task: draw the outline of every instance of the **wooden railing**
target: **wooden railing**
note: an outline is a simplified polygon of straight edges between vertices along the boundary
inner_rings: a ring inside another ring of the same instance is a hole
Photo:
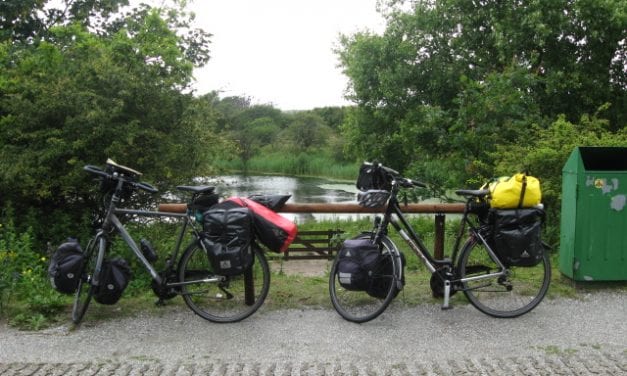
[[[325,233],[315,232],[302,232],[284,256],[287,259],[292,259],[332,258],[338,245],[333,243],[333,237],[343,231],[339,230],[329,230]],[[444,254],[445,224],[445,214],[460,214],[464,212],[465,204],[458,204],[415,204],[401,205],[401,209],[406,213],[434,214],[435,237],[434,242],[434,257],[441,260]],[[365,208],[357,204],[345,203],[290,203],[285,205],[278,211],[284,213],[382,213],[384,209],[377,209]],[[159,211],[184,213],[188,207],[184,204],[163,204],[159,206]],[[293,252],[307,252],[310,254],[296,256]]]

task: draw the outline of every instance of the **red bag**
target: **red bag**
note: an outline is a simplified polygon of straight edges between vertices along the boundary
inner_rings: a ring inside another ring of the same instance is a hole
[[[297,228],[296,224],[265,206],[250,199],[236,197],[232,197],[226,200],[241,206],[249,208],[253,214],[253,222],[256,238],[263,244],[271,250],[277,252],[284,252],[288,248],[295,238],[297,233]]]

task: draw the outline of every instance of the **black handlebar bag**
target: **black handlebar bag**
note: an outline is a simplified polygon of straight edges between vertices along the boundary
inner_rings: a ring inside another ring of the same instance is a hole
[[[368,162],[362,164],[360,168],[358,178],[356,183],[356,187],[361,191],[376,190],[382,190],[391,191],[391,182],[387,177],[385,171],[383,170],[377,165],[373,163],[366,163]]]
[[[204,226],[205,234],[202,243],[206,251],[215,274],[230,276],[239,275],[245,272],[253,263],[253,257],[251,245],[253,240],[253,229],[252,216],[248,208],[229,205],[218,204],[204,213]]]

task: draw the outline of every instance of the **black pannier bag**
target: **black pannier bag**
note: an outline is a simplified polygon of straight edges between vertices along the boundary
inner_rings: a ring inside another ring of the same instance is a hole
[[[355,291],[366,291],[371,285],[371,277],[372,271],[376,269],[379,262],[381,253],[377,245],[373,244],[369,239],[352,239],[344,241],[338,255],[339,258],[337,267],[337,271],[340,285],[348,290]]]
[[[56,290],[62,293],[69,294],[74,293],[77,289],[85,259],[83,251],[77,241],[73,240],[61,244],[55,251],[51,257],[48,272],[51,284]]]
[[[100,304],[111,305],[116,303],[120,299],[132,276],[131,269],[126,260],[120,258],[116,258],[111,260],[104,260],[102,265],[99,283],[99,286],[94,295],[94,299]]]
[[[492,244],[494,249],[501,261],[507,266],[517,266],[526,267],[534,266],[541,262],[543,257],[544,247],[541,240],[541,229],[544,218],[544,210],[537,208],[528,208],[524,209],[500,210],[491,209],[489,214],[492,225]]]
[[[231,205],[235,205],[248,208],[252,214],[255,239],[264,245],[270,250],[276,252],[285,252],[296,237],[298,230],[295,223],[284,217],[262,204],[251,199],[235,197],[231,197],[219,205],[231,203]]]
[[[395,279],[390,277],[393,275],[393,264],[390,256],[381,256],[371,276],[370,284],[366,291],[370,296],[382,299],[386,297],[387,293],[390,289],[390,285]],[[405,285],[404,274],[405,258],[403,253],[399,252],[403,271],[402,275],[401,284]],[[401,291],[396,288],[394,295],[395,297]]]
[[[251,246],[253,239],[253,231],[252,216],[248,208],[236,206],[219,204],[204,213],[204,225],[205,235],[202,241],[215,274],[232,276],[241,274],[253,264],[253,256]]]
[[[360,168],[356,186],[360,191],[377,190],[382,190],[391,191],[391,183],[387,177],[386,174],[376,163],[364,162]]]

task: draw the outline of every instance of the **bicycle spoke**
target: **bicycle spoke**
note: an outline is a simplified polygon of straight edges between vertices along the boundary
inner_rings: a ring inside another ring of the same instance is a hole
[[[217,276],[212,273],[210,263],[205,251],[194,242],[184,253],[179,268],[180,282],[185,284],[181,286],[181,293],[187,305],[198,315],[210,321],[217,322],[233,322],[241,320],[251,315],[261,306],[268,292],[270,277],[268,264],[261,250],[255,248],[254,253],[255,259],[250,270],[241,275],[226,277]],[[204,280],[198,280],[198,277],[217,278],[216,281],[208,282]]]
[[[546,253],[542,262],[533,267],[509,267],[506,276],[499,276],[489,277],[489,281],[483,278],[462,283],[462,289],[471,303],[482,312],[495,317],[515,317],[528,312],[537,306],[547,292],[550,281],[550,265]],[[491,258],[488,252],[483,245],[475,241],[470,241],[465,246],[460,257],[460,275],[461,279],[487,275],[491,273],[498,273],[500,268]]]

